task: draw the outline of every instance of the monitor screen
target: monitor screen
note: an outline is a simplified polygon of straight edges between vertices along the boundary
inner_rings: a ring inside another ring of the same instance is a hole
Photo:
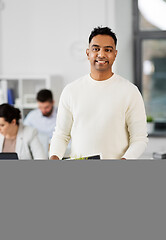
[[[13,152],[1,152],[0,155],[0,160],[18,160],[18,156],[17,153]]]

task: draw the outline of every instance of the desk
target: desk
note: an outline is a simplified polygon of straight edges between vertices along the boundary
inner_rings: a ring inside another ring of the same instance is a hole
[[[147,148],[143,155],[142,154],[141,159],[150,159],[154,158],[151,156],[153,156],[153,152],[157,152],[164,151],[166,152],[166,136],[161,136],[163,137],[157,135],[153,135],[148,137],[149,140]]]

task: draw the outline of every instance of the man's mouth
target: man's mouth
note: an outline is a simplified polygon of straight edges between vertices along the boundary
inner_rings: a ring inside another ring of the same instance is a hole
[[[106,60],[96,60],[94,61],[100,64],[105,64],[109,62]]]

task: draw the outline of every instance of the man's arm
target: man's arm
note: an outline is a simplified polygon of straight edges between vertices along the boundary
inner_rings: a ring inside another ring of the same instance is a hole
[[[143,100],[141,95],[136,86],[135,88],[128,100],[128,107],[126,113],[126,122],[129,134],[129,147],[125,153],[122,157],[122,158],[131,159],[138,159],[146,149],[148,141],[147,134],[147,125],[145,109]]]
[[[31,117],[32,113],[32,111],[30,111],[25,118],[23,122],[23,124],[29,126],[33,126],[32,123],[32,121],[33,117]]]

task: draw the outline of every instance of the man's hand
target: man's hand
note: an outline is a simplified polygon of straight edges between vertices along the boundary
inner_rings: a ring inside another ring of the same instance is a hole
[[[59,160],[58,156],[54,155],[53,154],[50,158],[50,160]]]

